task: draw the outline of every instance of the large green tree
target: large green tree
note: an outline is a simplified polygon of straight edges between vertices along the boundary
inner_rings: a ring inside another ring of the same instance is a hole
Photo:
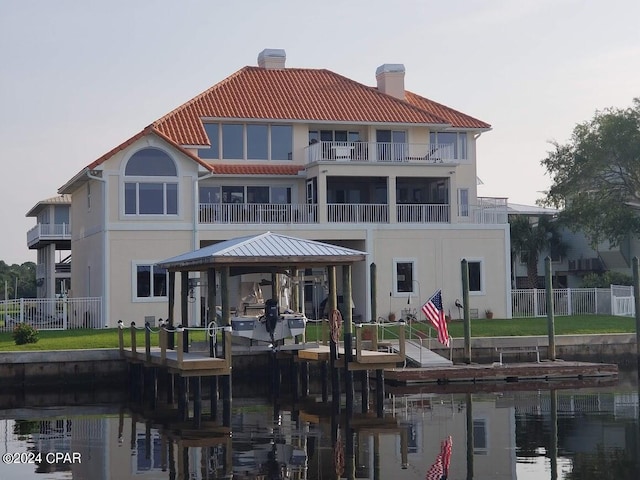
[[[6,286],[6,295],[8,299],[19,298],[32,298],[37,296],[36,277],[36,265],[32,262],[26,262],[20,265],[17,264],[9,265],[0,260],[0,299],[5,299],[5,284]]]
[[[554,148],[541,163],[546,169],[552,180],[552,184],[542,203],[563,209],[559,217],[573,230],[582,230],[594,246],[608,239],[614,246],[630,234],[640,234],[640,98],[635,98],[631,107],[622,109],[612,108],[596,112],[592,119],[576,126],[569,142],[565,144],[553,143]]]
[[[513,215],[509,217],[512,261],[512,268],[515,264],[515,260],[519,257],[527,266],[527,288],[538,288],[538,263],[541,254],[545,252],[551,253],[552,251],[561,255],[566,254],[566,245],[562,240],[557,221],[550,215],[542,215],[538,217],[532,217],[525,215]]]

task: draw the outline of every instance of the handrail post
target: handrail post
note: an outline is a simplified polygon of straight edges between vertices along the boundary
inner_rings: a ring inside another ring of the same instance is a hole
[[[407,359],[406,358],[405,353],[406,352],[405,347],[405,325],[406,324],[402,323],[399,326],[399,346],[400,354],[403,360]]]
[[[166,363],[167,339],[167,331],[164,326],[164,324],[161,324],[159,334],[159,341],[161,361],[162,364]]]
[[[177,357],[178,367],[180,368],[182,365],[184,357],[183,342],[183,338],[184,330],[182,325],[180,325],[176,328],[177,338]]]
[[[145,322],[145,352],[146,360],[147,362],[151,362],[151,327],[149,322]]]
[[[361,352],[362,348],[362,339],[363,325],[361,324],[357,324],[355,325],[356,335],[356,340],[355,344],[356,350],[356,362],[360,363],[361,361],[362,356]]]
[[[135,358],[137,355],[136,349],[137,351],[136,334],[135,323],[133,320],[130,325],[131,346],[131,349],[133,358]]]
[[[122,356],[124,356],[124,335],[123,331],[124,325],[122,321],[123,320],[118,320],[118,344],[121,357]]]

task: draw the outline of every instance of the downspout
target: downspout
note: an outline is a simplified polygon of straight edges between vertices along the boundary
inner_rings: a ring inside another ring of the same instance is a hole
[[[199,220],[199,192],[198,185],[200,181],[209,179],[214,177],[214,172],[210,172],[200,177],[196,176],[195,181],[194,179],[193,197],[194,210],[193,215],[193,249],[196,250],[200,248],[198,244]]]
[[[110,253],[108,247],[108,233],[107,222],[109,218],[109,204],[107,201],[107,182],[105,178],[96,176],[91,173],[91,170],[87,169],[86,174],[87,178],[98,181],[102,183],[103,221],[103,291],[103,299],[102,306],[104,325],[106,326],[110,326],[109,318],[110,310],[110,294],[109,273],[108,268],[110,264]]]
[[[202,180],[206,180],[213,177],[213,172],[209,172],[201,177],[198,176],[196,171],[196,176],[194,180],[193,187],[193,250],[199,249],[199,182]],[[201,310],[201,295],[199,294],[194,296],[196,301],[192,304],[192,310],[190,313],[191,318],[194,319],[198,318]],[[200,288],[201,282],[193,289],[195,290]]]

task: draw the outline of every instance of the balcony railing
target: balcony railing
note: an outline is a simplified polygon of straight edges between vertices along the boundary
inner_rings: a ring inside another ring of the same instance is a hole
[[[462,223],[487,224],[508,224],[508,205],[507,198],[499,197],[478,197],[476,205],[459,206],[458,221]]]
[[[317,219],[317,205],[313,204],[200,204],[199,209],[199,219],[200,223],[208,224],[215,223],[221,224],[238,223],[269,224],[297,223],[316,223]]]
[[[29,247],[41,241],[52,241],[71,240],[71,228],[69,224],[38,224],[27,232],[27,243]]]
[[[446,204],[399,204],[397,207],[397,221],[400,223],[450,223],[450,205]]]
[[[389,219],[388,214],[388,205],[384,204],[327,204],[328,222],[337,223],[388,223]]]
[[[312,144],[306,147],[306,157],[308,163],[320,161],[375,162],[398,162],[423,163],[465,163],[466,159],[455,158],[454,144],[424,144],[380,142],[343,142],[323,141]]]
[[[204,224],[313,224],[319,222],[317,204],[208,204],[199,205],[199,223]],[[395,206],[396,218],[397,223],[448,223],[507,224],[507,199],[480,197],[477,205],[459,206],[458,215],[451,211],[451,204],[399,204]],[[332,203],[326,205],[327,223],[390,223],[390,206],[386,204],[360,204]]]

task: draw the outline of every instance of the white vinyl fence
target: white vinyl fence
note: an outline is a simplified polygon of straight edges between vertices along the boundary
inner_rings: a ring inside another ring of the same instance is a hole
[[[76,328],[103,328],[105,324],[102,318],[102,297],[90,297],[88,298],[59,298],[55,299],[33,298],[34,299],[24,298],[12,300],[0,301],[0,331],[11,331],[17,323],[27,323],[38,329],[45,330],[60,330]]]
[[[611,285],[610,288],[587,288],[553,289],[553,297],[554,315],[559,316],[590,314],[629,316],[635,315],[633,290],[633,286],[623,286]],[[546,295],[546,289],[513,289],[512,294],[512,317],[538,317],[547,315]]]

